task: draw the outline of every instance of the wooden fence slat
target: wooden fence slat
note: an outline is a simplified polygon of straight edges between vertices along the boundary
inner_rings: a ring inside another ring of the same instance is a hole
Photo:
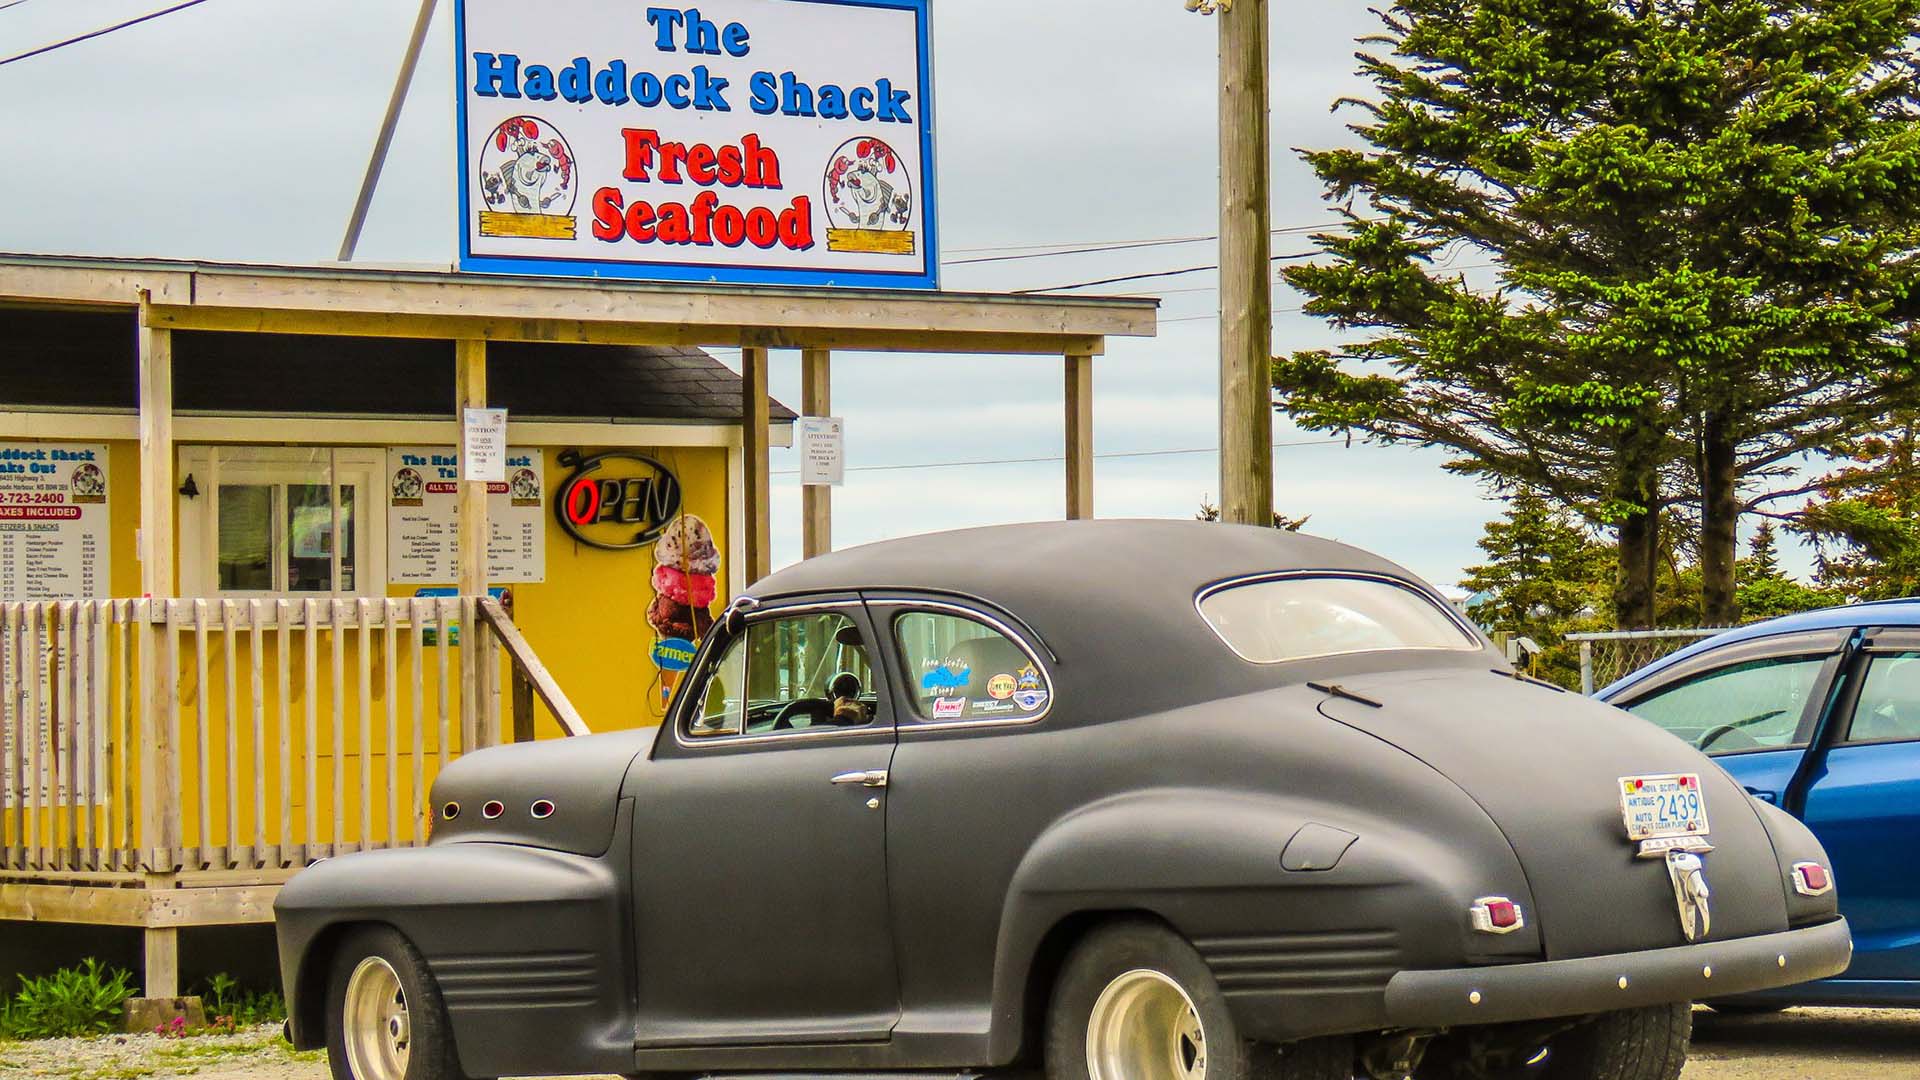
[[[345,736],[346,721],[345,714],[346,679],[345,662],[345,634],[343,616],[346,605],[338,600],[331,602],[329,609],[333,619],[331,632],[333,748],[333,829],[330,839],[334,854],[345,852],[343,837],[345,830],[345,761],[346,757]]]
[[[425,673],[423,604],[419,598],[408,600],[410,623],[410,668],[412,672],[411,705],[413,752],[412,774],[413,784],[411,807],[413,826],[413,841],[416,846],[424,845],[426,838],[425,822],[430,809],[426,806],[425,781],[426,768],[424,690]]]
[[[30,662],[25,670],[29,694],[28,711],[32,767],[30,772],[31,796],[31,836],[29,865],[34,868],[47,868],[43,829],[47,772],[44,752],[46,724],[42,720],[44,702],[41,688],[45,670],[45,655],[42,639],[45,612],[41,605],[31,605]]]
[[[304,732],[303,761],[305,808],[305,842],[307,849],[302,861],[313,861],[319,843],[318,822],[318,766],[320,755],[317,720],[318,714],[319,687],[317,657],[318,633],[316,617],[319,600],[312,598],[304,600]]]
[[[14,730],[15,705],[13,688],[19,676],[13,657],[15,604],[0,602],[0,740],[6,744],[6,754],[0,754],[0,867],[14,868],[13,851],[24,811],[14,768],[14,761],[21,749]]]
[[[197,680],[195,689],[196,701],[196,760],[198,769],[196,784],[199,815],[200,858],[203,869],[213,847],[213,823],[211,797],[212,785],[208,677],[209,679],[208,605],[206,599],[194,599],[192,607]]]
[[[277,722],[278,728],[279,774],[278,794],[281,804],[278,839],[278,866],[292,865],[287,853],[294,841],[293,822],[294,789],[293,784],[293,725],[291,705],[291,677],[292,654],[291,603],[280,599],[276,604],[278,618],[276,660]]]
[[[357,618],[358,684],[358,724],[360,767],[360,807],[361,813],[359,839],[362,851],[371,848],[374,840],[373,819],[374,796],[373,769],[374,749],[372,715],[372,655],[374,642],[369,618],[371,601],[360,597],[354,605]]]
[[[450,640],[452,629],[448,616],[448,604],[443,600],[435,597],[433,604],[435,609],[437,630],[436,645],[438,668],[437,684],[439,723],[439,766],[443,771],[448,764],[451,747],[452,710],[450,702]]]
[[[135,742],[133,736],[136,709],[134,672],[137,666],[135,650],[135,618],[138,603],[128,600],[119,605],[123,616],[119,635],[118,664],[118,681],[120,689],[120,710],[117,723],[120,751],[117,761],[120,810],[120,829],[116,846],[121,850],[123,860],[135,846]]]
[[[235,611],[236,604],[229,599],[220,602],[222,650],[224,669],[224,713],[225,717],[224,766],[226,785],[225,813],[227,825],[226,850],[223,862],[230,869],[240,846],[240,819],[241,813],[239,776],[240,768],[239,713]]]
[[[81,605],[81,621],[85,650],[85,665],[83,675],[86,691],[82,716],[84,740],[80,748],[81,767],[78,803],[81,815],[82,835],[80,844],[83,867],[92,870],[100,869],[99,846],[95,825],[98,796],[98,762],[100,718],[98,618],[100,607],[96,601],[88,600]]]
[[[167,780],[168,786],[166,796],[172,803],[174,817],[173,834],[182,845],[185,841],[184,824],[180,819],[184,812],[184,780],[185,762],[183,746],[184,709],[179,696],[179,687],[175,685],[173,692],[167,696],[167,716],[165,720],[169,732],[171,751]],[[181,640],[185,625],[186,605],[178,601],[171,600],[162,602],[167,626],[166,641],[166,654],[161,660],[169,673],[177,673],[181,663]],[[182,854],[173,848],[163,848],[162,852],[169,865],[177,863]]]
[[[387,736],[385,757],[387,769],[387,841],[389,846],[401,846],[403,830],[399,814],[399,799],[402,755],[399,738],[398,654],[397,601],[385,600],[384,605],[384,690],[386,701]]]
[[[265,659],[264,634],[260,619],[256,618],[251,621],[249,642],[250,650],[253,755],[252,786],[254,798],[254,843],[251,865],[257,868],[267,853],[268,833],[267,793],[268,777],[266,759],[266,699],[264,669]],[[256,599],[249,605],[256,610],[264,603]]]
[[[48,736],[49,740],[49,805],[54,867],[62,869],[72,868],[73,798],[73,738],[69,725],[73,722],[77,654],[71,634],[72,603],[62,601],[49,606]]]

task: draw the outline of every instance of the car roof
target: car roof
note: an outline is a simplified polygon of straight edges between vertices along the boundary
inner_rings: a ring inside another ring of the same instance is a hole
[[[959,593],[983,598],[1024,616],[1026,609],[1056,602],[1083,605],[1102,596],[1123,595],[1130,607],[1152,610],[1157,604],[1191,606],[1196,594],[1209,585],[1239,577],[1287,571],[1324,570],[1379,574],[1419,583],[1416,577],[1395,564],[1345,544],[1279,529],[1172,520],[1098,520],[1030,523],[925,534],[856,547],[812,559],[770,576],[748,591],[760,599],[805,592],[910,589]]]
[[[1736,628],[1701,641],[1634,672],[1602,690],[1596,695],[1604,700],[1653,675],[1705,653],[1740,643],[1801,632],[1886,626],[1920,626],[1920,598],[1902,598],[1827,608],[1785,616]]]
[[[1444,609],[1446,600],[1408,571],[1384,559],[1337,542],[1277,529],[1172,520],[1098,520],[994,526],[891,540],[821,556],[776,573],[747,591],[760,601],[826,593],[933,592],[977,599],[1016,617],[1054,654],[1055,700],[1098,698],[1106,709],[1135,714],[1303,680],[1340,667],[1346,658],[1286,665],[1253,665],[1237,658],[1200,617],[1195,601],[1204,588],[1237,579],[1295,571],[1380,575],[1418,589]],[[1420,663],[1498,664],[1497,656],[1470,651]],[[1408,663],[1404,654],[1382,653],[1365,662],[1385,666]]]

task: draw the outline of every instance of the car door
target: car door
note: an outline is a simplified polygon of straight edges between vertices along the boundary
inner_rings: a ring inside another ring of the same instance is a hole
[[[1811,771],[1800,815],[1821,841],[1832,861],[1834,880],[1854,933],[1855,957],[1846,979],[1920,980],[1920,841],[1920,629],[1876,630],[1866,637],[1848,690],[1840,700],[1830,742]]]
[[[1786,805],[1825,715],[1852,631],[1835,630],[1780,635],[1740,642],[1699,655],[1611,698],[1613,702],[1707,752],[1754,796],[1777,805]]]
[[[899,993],[888,908],[885,832],[887,780],[894,744],[893,714],[882,671],[872,661],[870,624],[856,599],[837,598],[756,610],[735,633],[721,627],[704,649],[648,760],[635,767],[628,789],[635,800],[633,896],[640,1048],[802,1045],[884,1041],[899,1017]]]

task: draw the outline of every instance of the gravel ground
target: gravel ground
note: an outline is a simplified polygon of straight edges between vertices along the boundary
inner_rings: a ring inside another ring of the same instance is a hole
[[[1805,1009],[1774,1015],[1736,1017],[1697,1011],[1694,1052],[1682,1080],[1890,1080],[1920,1076],[1920,1011]],[[143,1035],[0,1045],[0,1078],[7,1080],[139,1080],[191,1076],[198,1080],[328,1080],[324,1055],[295,1053],[285,1045],[277,1026],[249,1029],[232,1036],[174,1039]]]

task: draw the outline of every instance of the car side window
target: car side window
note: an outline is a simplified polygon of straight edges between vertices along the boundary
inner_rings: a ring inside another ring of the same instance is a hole
[[[844,612],[808,612],[756,620],[709,666],[698,715],[690,718],[685,735],[696,740],[769,735],[824,729],[864,728],[873,723],[879,711],[870,653],[859,626]]]
[[[1920,741],[1920,652],[1875,655],[1870,662],[1846,736],[1847,742]]]
[[[977,619],[941,612],[909,611],[895,618],[894,631],[909,682],[909,692],[919,719],[937,722],[1034,719],[1046,712],[1053,691],[1045,672],[1029,653],[1005,634]]]
[[[1627,710],[1712,754],[1791,747],[1803,743],[1800,728],[1806,707],[1819,683],[1826,660],[1823,656],[1762,659],[1707,672],[1627,706]]]

